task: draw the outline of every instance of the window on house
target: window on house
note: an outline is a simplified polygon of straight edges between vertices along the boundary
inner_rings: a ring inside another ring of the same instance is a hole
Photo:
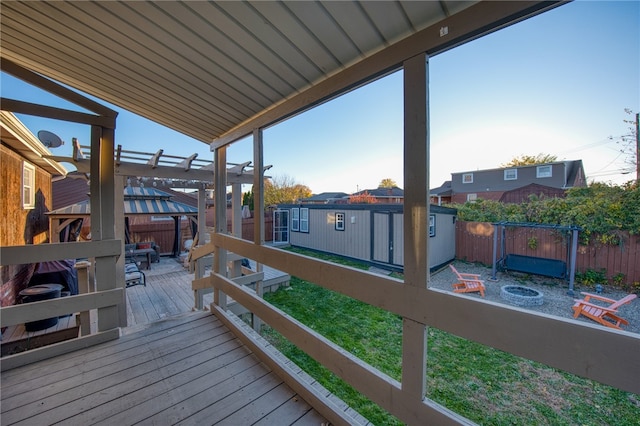
[[[300,208],[300,232],[304,232],[308,233],[309,231],[309,209],[307,208]]]
[[[550,165],[544,165],[542,166],[537,166],[536,172],[536,176],[537,178],[541,178],[552,177],[552,166]]]
[[[294,232],[299,232],[300,230],[300,209],[298,208],[295,208],[291,209],[291,231]]]
[[[473,173],[464,173],[462,176],[462,183],[473,183]]]
[[[434,214],[430,214],[429,221],[429,237],[435,237],[436,233],[436,219]]]
[[[23,162],[23,173],[22,180],[23,198],[22,200],[24,209],[31,209],[35,208],[35,167],[27,162]]]
[[[477,194],[475,193],[468,193],[466,199],[467,197],[467,201],[476,201],[477,199]]]
[[[504,171],[504,180],[517,180],[517,169],[507,169],[505,170]]]
[[[340,231],[344,231],[345,227],[345,213],[335,213],[335,230]]]

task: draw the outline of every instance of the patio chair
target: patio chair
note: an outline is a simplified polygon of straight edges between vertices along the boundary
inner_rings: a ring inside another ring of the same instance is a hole
[[[144,273],[139,269],[137,263],[125,263],[125,283],[127,288],[140,284],[146,286],[146,277]]]
[[[598,295],[581,292],[585,297],[579,300],[576,299],[572,308],[574,312],[574,318],[578,318],[581,314],[601,324],[612,328],[621,329],[620,324],[629,325],[628,321],[622,318],[617,315],[617,309],[621,306],[629,303],[638,296],[634,294],[630,294],[619,300],[615,300]],[[592,299],[607,303],[608,307],[592,303]]]
[[[484,297],[485,288],[484,281],[480,279],[480,275],[478,274],[462,273],[458,272],[456,268],[451,264],[449,264],[450,268],[455,274],[457,278],[458,282],[453,284],[453,291],[457,293],[479,292],[482,297]]]

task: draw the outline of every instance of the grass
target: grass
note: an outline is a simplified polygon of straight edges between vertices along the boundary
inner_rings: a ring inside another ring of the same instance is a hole
[[[605,425],[628,426],[640,424],[640,396],[622,391],[550,368],[538,363],[463,339],[430,327],[428,332],[427,385],[427,397],[478,423],[488,425]],[[265,299],[368,363],[397,380],[401,379],[401,349],[402,321],[398,316],[320,287],[292,276],[291,287],[264,295]],[[374,424],[382,425],[401,424],[398,420],[369,400],[297,348],[268,326],[262,334],[283,353],[332,392]],[[318,255],[310,251],[294,250],[300,253],[351,266],[366,269],[367,265],[327,255]]]

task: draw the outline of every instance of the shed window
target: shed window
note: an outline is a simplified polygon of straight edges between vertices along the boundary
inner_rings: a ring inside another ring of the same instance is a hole
[[[294,232],[299,232],[300,230],[300,209],[298,208],[292,208],[291,211],[291,231]]]
[[[335,230],[340,231],[344,231],[345,229],[345,213],[335,213]]]
[[[429,219],[429,237],[435,237],[436,233],[436,221],[435,214],[430,214]]]
[[[517,180],[517,169],[507,169],[505,170],[504,171],[504,180]]]
[[[35,208],[35,167],[27,162],[23,162],[22,191],[23,198],[22,200],[24,209],[31,209]]]
[[[469,183],[473,183],[473,173],[464,173],[462,176],[462,183],[466,184]]]
[[[543,166],[537,166],[536,173],[536,177],[539,178],[543,178],[552,177],[552,166],[550,165],[545,165]]]
[[[309,231],[309,209],[307,208],[300,208],[300,232],[303,232],[308,233]]]

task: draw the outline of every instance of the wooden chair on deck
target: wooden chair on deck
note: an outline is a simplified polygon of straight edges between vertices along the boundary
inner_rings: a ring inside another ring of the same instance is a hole
[[[454,292],[458,293],[479,292],[482,297],[484,297],[485,288],[483,280],[480,280],[480,274],[459,273],[453,264],[449,264],[450,268],[456,275],[458,282],[453,284]]]
[[[598,295],[582,292],[581,294],[585,296],[582,300],[576,300],[572,308],[574,312],[574,318],[577,318],[581,314],[601,324],[612,328],[621,329],[620,324],[629,325],[628,321],[622,318],[617,315],[617,309],[621,306],[629,303],[638,296],[634,294],[630,294],[619,300],[615,300]],[[592,298],[602,302],[608,303],[608,307],[592,303]]]

